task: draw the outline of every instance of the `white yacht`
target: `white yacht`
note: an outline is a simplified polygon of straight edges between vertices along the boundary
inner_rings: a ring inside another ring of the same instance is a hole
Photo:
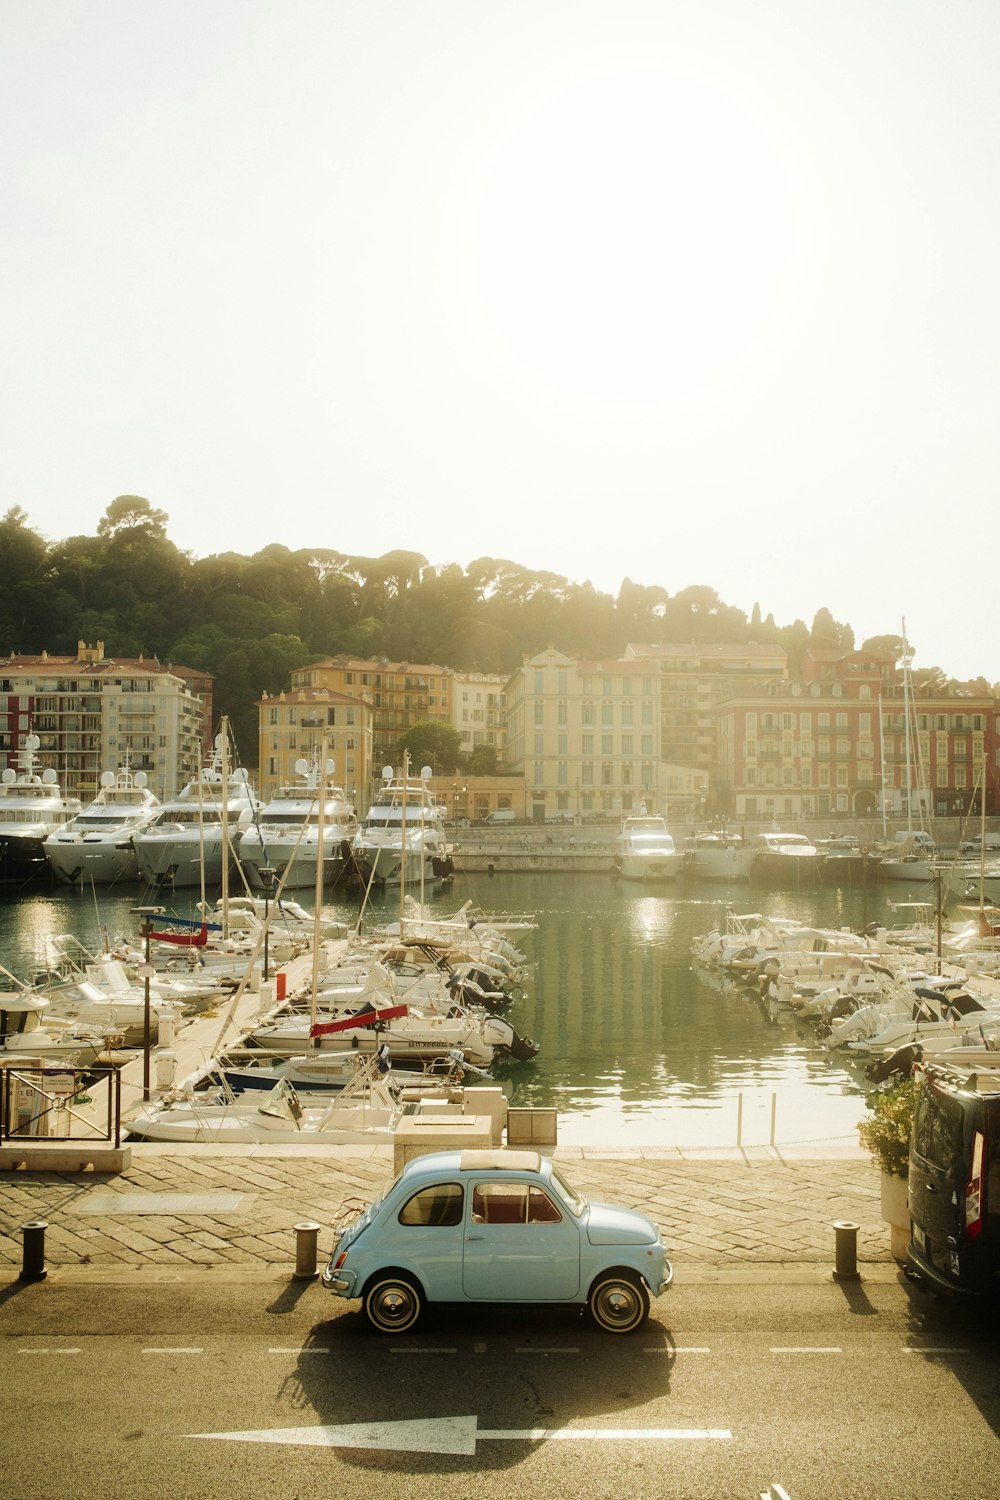
[[[385,766],[382,773],[382,784],[353,841],[353,851],[356,864],[363,878],[382,884],[430,884],[453,873],[452,847],[448,841],[444,826],[447,810],[443,804],[435,802],[428,785],[432,772],[429,766],[422,768],[419,779],[411,776],[405,771],[398,777],[391,766]]]
[[[676,847],[662,816],[647,815],[644,810],[640,815],[626,817],[615,840],[613,855],[613,869],[625,879],[662,882],[675,880],[683,862],[683,855]]]
[[[18,769],[6,767],[0,775],[0,881],[24,881],[47,872],[44,848],[45,839],[83,811],[80,798],[63,796],[55,769],[49,768],[39,771],[36,765],[36,755],[40,742],[37,735],[29,732],[18,755]]]
[[[685,842],[685,873],[693,878],[707,881],[746,882],[749,878],[749,868],[752,852],[739,834],[720,830],[707,830],[692,835]]]
[[[358,827],[356,815],[342,788],[326,780],[334,771],[334,762],[329,759],[323,776],[318,761],[297,760],[295,769],[301,780],[296,784],[281,786],[241,835],[238,853],[245,872],[262,887],[266,882],[259,872],[270,869],[286,889],[316,886],[319,841],[322,835],[324,884],[336,883],[352,863],[351,844]]]
[[[796,885],[818,881],[822,863],[817,847],[805,835],[776,831],[758,833],[751,844],[750,877],[755,882]]]
[[[138,865],[132,838],[153,820],[162,804],[149,788],[145,771],[132,772],[127,761],[116,772],[105,771],[100,778],[100,790],[94,800],[74,818],[49,835],[44,844],[44,855],[58,880],[74,885],[107,884],[138,879]]]
[[[199,886],[204,880],[205,888],[218,887],[222,878],[224,851],[234,860],[241,834],[261,808],[244,767],[227,770],[225,737],[221,733],[216,739],[213,757],[174,799],[162,805],[154,821],[133,838],[141,878],[146,884],[179,887]]]

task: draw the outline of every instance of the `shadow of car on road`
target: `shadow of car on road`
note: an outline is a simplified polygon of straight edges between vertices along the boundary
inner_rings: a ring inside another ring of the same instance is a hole
[[[341,1459],[364,1468],[397,1470],[410,1459],[423,1472],[457,1473],[517,1466],[555,1429],[630,1426],[629,1414],[668,1394],[676,1353],[670,1331],[654,1316],[629,1336],[609,1335],[592,1326],[586,1312],[575,1307],[437,1304],[428,1309],[417,1331],[399,1336],[374,1334],[361,1310],[349,1309],[312,1327],[294,1372],[296,1405],[315,1414],[319,1425],[354,1430],[337,1436]]]

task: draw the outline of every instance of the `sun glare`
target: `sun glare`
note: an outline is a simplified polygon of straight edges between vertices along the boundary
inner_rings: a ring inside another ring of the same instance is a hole
[[[782,304],[797,237],[794,182],[787,163],[759,119],[716,85],[664,71],[640,70],[591,77],[540,103],[509,127],[483,162],[469,248],[480,314],[488,339],[526,374],[559,392],[608,401],[634,402],[705,393],[753,353],[785,315]]]

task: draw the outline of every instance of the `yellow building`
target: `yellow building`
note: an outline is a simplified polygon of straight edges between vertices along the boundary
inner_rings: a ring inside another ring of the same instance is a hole
[[[292,692],[320,688],[370,703],[372,710],[372,738],[367,783],[358,783],[358,809],[367,808],[381,779],[381,768],[388,764],[399,768],[400,759],[397,744],[402,735],[418,723],[437,722],[452,726],[452,671],[439,666],[358,659],[342,655],[325,659],[294,670],[291,674]]]
[[[318,759],[325,734],[328,757],[334,760],[333,782],[341,786],[360,814],[368,809],[372,776],[372,705],[363,698],[354,697],[322,687],[298,687],[288,692],[257,699],[259,722],[259,760],[260,794],[265,802],[279,785],[297,783],[296,761]]]

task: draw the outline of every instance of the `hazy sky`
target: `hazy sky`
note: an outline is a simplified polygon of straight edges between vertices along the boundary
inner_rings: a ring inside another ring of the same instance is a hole
[[[749,613],[756,601],[782,625],[825,606],[863,637],[907,627],[919,664],[1000,680],[1000,648],[987,558],[995,554],[1000,326],[1000,5],[990,0],[160,0],[0,0],[0,513],[17,504],[49,539],[90,532],[116,494],[139,493],[168,513],[170,539],[195,554],[313,544],[366,555],[413,549],[435,564],[501,556],[615,593],[624,577],[676,591],[703,583]]]

